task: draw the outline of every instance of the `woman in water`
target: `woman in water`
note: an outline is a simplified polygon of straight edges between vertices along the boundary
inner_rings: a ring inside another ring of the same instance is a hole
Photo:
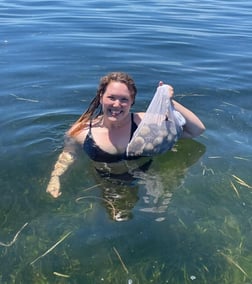
[[[59,156],[56,162],[46,191],[56,198],[61,195],[60,186],[60,178],[66,171],[76,158],[76,154],[74,145],[76,142],[81,145],[86,153],[95,164],[95,168],[100,172],[106,172],[110,174],[120,174],[124,171],[135,166],[139,168],[139,163],[136,164],[136,158],[127,157],[126,150],[128,144],[134,132],[144,116],[144,112],[140,112],[134,113],[130,112],[131,108],[135,101],[137,89],[133,80],[128,74],[121,72],[112,72],[101,78],[95,98],[91,102],[88,108],[66,133],[66,142],[64,150]],[[198,117],[191,111],[173,99],[173,89],[170,85],[168,94],[172,100],[173,107],[176,111],[180,112],[185,119],[185,124],[183,127],[183,132],[180,138],[193,138],[200,135],[205,129],[204,125]],[[123,168],[119,166],[120,161],[124,166]],[[146,163],[146,159],[143,159],[142,165]],[[159,85],[164,84],[160,81]],[[131,167],[131,161],[134,166]]]

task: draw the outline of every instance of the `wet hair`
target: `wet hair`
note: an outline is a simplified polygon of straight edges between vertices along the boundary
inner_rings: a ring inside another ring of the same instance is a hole
[[[91,102],[88,108],[73,125],[67,133],[71,136],[77,135],[76,134],[85,127],[86,127],[88,122],[92,119],[97,117],[102,114],[102,107],[100,103],[100,99],[102,95],[106,92],[107,86],[112,82],[120,82],[126,85],[128,89],[133,100],[132,106],[134,104],[137,91],[134,80],[126,73],[122,72],[112,72],[100,78],[100,82],[99,85],[97,89],[96,95]]]

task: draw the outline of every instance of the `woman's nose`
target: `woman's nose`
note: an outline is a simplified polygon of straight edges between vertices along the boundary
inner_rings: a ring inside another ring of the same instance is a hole
[[[114,101],[113,106],[120,106],[120,104],[121,104],[119,99],[118,99]]]

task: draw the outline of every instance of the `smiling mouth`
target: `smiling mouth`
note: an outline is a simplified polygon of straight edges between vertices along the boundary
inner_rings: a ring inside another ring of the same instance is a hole
[[[111,110],[110,108],[109,112],[111,115],[115,117],[121,114],[122,112],[122,110]]]

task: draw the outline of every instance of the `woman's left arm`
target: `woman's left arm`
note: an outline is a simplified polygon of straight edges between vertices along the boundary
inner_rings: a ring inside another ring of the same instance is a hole
[[[172,102],[175,109],[176,110],[182,114],[186,121],[185,125],[183,127],[183,131],[182,138],[193,138],[198,136],[201,134],[205,131],[205,127],[201,120],[191,111],[179,103],[172,99]]]
[[[184,138],[193,138],[198,136],[204,132],[205,131],[205,127],[201,120],[191,111],[173,99],[174,94],[174,90],[172,86],[168,84],[168,90],[169,88],[168,94],[171,100],[175,110],[176,110],[182,114],[186,121],[185,125],[183,127],[183,133],[181,137]],[[164,84],[163,81],[159,81],[159,86],[161,86]]]

